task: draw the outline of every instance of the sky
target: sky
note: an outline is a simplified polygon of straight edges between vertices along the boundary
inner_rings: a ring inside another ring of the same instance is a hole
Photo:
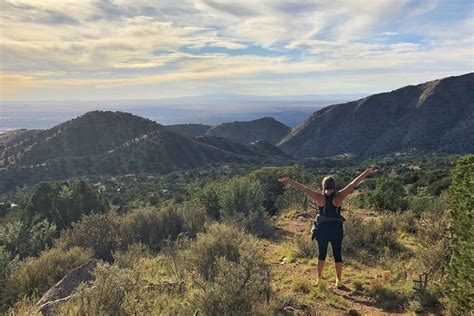
[[[407,85],[474,71],[474,1],[436,0],[253,1],[231,1],[99,0],[95,1],[41,0],[0,0],[0,100],[91,100],[168,98],[215,93],[233,93],[251,95],[300,95],[370,93],[389,91]]]

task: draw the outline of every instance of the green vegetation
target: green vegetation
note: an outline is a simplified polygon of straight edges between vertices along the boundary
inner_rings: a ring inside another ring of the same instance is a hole
[[[334,174],[339,190],[368,165],[379,167],[379,173],[365,181],[346,201],[343,208],[345,218],[343,250],[346,284],[355,296],[354,300],[373,300],[373,311],[409,312],[422,308],[430,308],[447,313],[468,308],[472,301],[472,247],[469,242],[472,235],[472,154],[462,158],[451,175],[457,156],[401,154],[361,161],[356,157],[340,157],[310,159],[294,165],[260,167],[256,165],[228,164],[206,170],[202,168],[174,172],[164,176],[156,174],[133,174],[113,177],[104,175],[59,182],[43,182],[34,187],[18,189],[15,194],[1,196],[1,202],[11,203],[0,219],[0,312],[26,313],[44,292],[68,272],[93,257],[103,260],[95,271],[96,280],[80,286],[70,300],[61,306],[61,312],[83,315],[96,314],[147,314],[152,313],[193,314],[197,311],[205,315],[227,314],[258,315],[294,313],[341,312],[355,305],[333,287],[332,253],[328,251],[327,279],[315,285],[317,248],[309,233],[311,219],[315,212],[312,201],[288,185],[276,181],[278,177],[288,176],[318,191],[323,175]],[[412,282],[427,275],[427,285],[420,289]]]
[[[460,158],[452,173],[453,179],[450,189],[451,200],[451,216],[453,217],[451,228],[452,239],[451,244],[452,255],[448,270],[449,276],[449,286],[448,297],[450,298],[451,310],[455,312],[467,312],[473,308],[474,294],[474,246],[473,242],[474,230],[474,155],[470,154]]]

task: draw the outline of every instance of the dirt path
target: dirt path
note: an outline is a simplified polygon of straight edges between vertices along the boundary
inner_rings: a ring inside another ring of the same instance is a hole
[[[268,242],[263,248],[268,261],[272,264],[274,276],[274,288],[281,293],[291,293],[295,295],[299,304],[287,307],[296,314],[308,315],[398,315],[389,313],[377,306],[373,299],[355,290],[351,281],[352,277],[363,275],[365,284],[369,285],[380,275],[380,271],[354,262],[347,265],[344,271],[345,289],[337,289],[334,284],[334,277],[332,257],[328,257],[325,269],[325,281],[322,286],[315,284],[317,277],[316,259],[293,259],[291,255],[291,246],[294,250],[293,240],[298,236],[307,237],[311,226],[311,216],[303,214],[279,219],[278,225],[282,237],[275,241]]]

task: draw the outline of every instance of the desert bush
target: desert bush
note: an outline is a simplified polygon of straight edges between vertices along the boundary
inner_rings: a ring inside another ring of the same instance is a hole
[[[314,258],[317,253],[316,249],[317,249],[315,241],[312,241],[310,237],[308,236],[303,236],[297,235],[294,240],[295,248],[293,255],[293,257],[298,258]]]
[[[299,279],[295,281],[292,286],[292,290],[295,292],[298,292],[306,294],[310,292],[312,287],[311,283],[306,279]]]
[[[203,207],[210,218],[216,219],[220,219],[220,213],[221,207],[219,203],[219,196],[218,196],[220,188],[222,184],[216,181],[209,183],[205,185],[203,189],[197,193],[196,199],[198,204]]]
[[[0,294],[2,294],[5,284],[6,279],[9,274],[10,266],[10,253],[6,250],[4,246],[0,246]]]
[[[190,295],[190,300],[194,306],[207,315],[244,314],[250,314],[253,307],[256,303],[264,301],[270,297],[270,266],[266,263],[255,238],[238,229],[221,224],[211,225],[207,233],[198,234],[198,238],[186,251],[186,267],[192,278],[195,286]]]
[[[121,240],[120,233],[121,222],[119,217],[112,212],[101,214],[92,214],[82,216],[81,220],[73,224],[71,228],[62,232],[61,236],[57,242],[56,245],[62,248],[67,249],[73,247],[80,247],[92,249],[96,258],[110,261],[114,260],[112,254],[120,245]]]
[[[269,219],[263,208],[263,202],[264,196],[259,184],[257,181],[242,177],[236,177],[226,182],[219,192],[219,203],[221,207],[221,213],[223,221],[243,228],[247,231],[255,235],[262,237],[270,235],[272,231],[272,226],[269,221]]]
[[[77,247],[73,247],[65,251],[61,249],[55,248],[41,252],[39,257],[35,258],[28,258],[20,262],[12,268],[11,272],[6,280],[7,297],[9,302],[15,302],[19,297],[26,296],[31,296],[35,297],[44,292],[57,282],[71,270],[85,263],[88,259],[92,257],[93,253],[89,250]]]
[[[348,212],[344,226],[344,230],[343,251],[349,253],[360,256],[360,251],[365,251],[375,255],[381,255],[381,250],[387,248],[396,252],[401,248],[396,238],[396,230],[397,232],[396,222],[389,217],[381,216],[378,218],[365,218],[364,216]]]
[[[259,212],[264,208],[262,206],[264,197],[263,193],[258,182],[244,177],[234,177],[223,185],[219,193],[219,203],[222,209],[221,212],[224,217],[229,217],[235,214],[247,214],[251,212]]]
[[[393,178],[386,176],[382,176],[376,180],[376,188],[369,193],[369,198],[372,205],[378,209],[394,211],[407,209],[408,204],[407,199],[407,195],[401,182]]]
[[[345,205],[351,208],[367,208],[371,205],[368,193],[364,192],[359,192],[361,193],[353,194],[349,195],[344,202]]]
[[[378,305],[384,309],[390,311],[403,310],[407,306],[412,294],[402,289],[398,289],[388,284],[377,284],[379,285],[372,286],[366,291],[368,296],[373,297]]]
[[[146,245],[139,243],[129,245],[126,251],[119,250],[113,253],[114,262],[120,269],[128,268],[130,269],[136,266],[136,264],[140,262],[141,259],[149,257],[149,249]]]
[[[56,227],[54,224],[50,224],[46,219],[41,220],[36,223],[31,223],[25,222],[19,219],[0,225],[0,245],[5,247],[5,248],[12,256],[19,255],[21,259],[30,256],[37,256],[39,252],[52,243],[54,237],[56,237]]]
[[[195,237],[198,232],[202,231],[204,225],[207,220],[207,215],[203,208],[191,205],[179,206],[173,203],[159,208],[150,207],[137,209],[125,215],[123,222],[123,232],[122,239],[124,245],[135,243],[142,243],[148,246],[152,251],[156,251],[160,250],[164,241],[168,239],[175,240],[179,234],[184,233],[191,237]]]
[[[183,222],[183,232],[192,238],[196,237],[197,233],[202,231],[207,220],[208,220],[208,216],[206,212],[203,207],[198,207],[186,204],[179,208],[178,213],[182,218]]]
[[[279,209],[280,203],[282,203],[281,199],[285,192],[285,184],[277,181],[278,178],[283,177],[289,177],[305,184],[309,178],[309,175],[305,169],[300,165],[292,165],[294,166],[280,167],[264,167],[251,172],[247,177],[251,180],[256,180],[259,184],[264,196],[262,204],[266,212],[270,215],[274,215]],[[294,193],[292,189],[288,193]]]
[[[415,214],[410,210],[406,210],[408,211],[398,212],[400,213],[391,214],[392,217],[395,222],[395,225],[397,228],[399,230],[406,233],[413,234],[417,232],[417,218]]]
[[[96,279],[89,283],[83,283],[76,289],[73,296],[68,302],[61,306],[60,314],[87,315],[149,315],[159,313],[163,311],[171,312],[165,309],[166,303],[166,298],[148,284],[148,283],[141,275],[140,270],[130,269],[121,269],[116,265],[111,265],[104,263],[99,263],[94,272]]]

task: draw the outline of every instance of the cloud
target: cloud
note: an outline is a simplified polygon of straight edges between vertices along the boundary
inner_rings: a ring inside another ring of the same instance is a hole
[[[356,87],[349,79],[361,74],[382,86],[376,76],[406,73],[406,78],[418,72],[427,75],[473,71],[473,26],[472,5],[466,4],[466,10],[460,10],[460,4],[452,5],[446,2],[395,0],[377,1],[347,0],[342,4],[331,1],[309,1],[287,2],[280,1],[224,2],[202,0],[188,1],[121,0],[67,1],[6,0],[0,3],[0,62],[2,98],[43,97],[49,93],[54,97],[66,99],[91,89],[97,95],[130,91],[140,96],[140,92],[159,91],[158,85],[166,85],[168,91],[180,91],[180,87],[212,87],[217,92],[234,91],[239,87],[254,90],[270,91],[270,87],[279,87],[273,93],[283,90],[281,82],[286,82],[285,90],[294,90],[289,94],[310,93],[311,82],[317,83],[325,77],[327,89],[338,86],[341,92]],[[368,79],[360,87],[364,92],[371,90]],[[400,80],[399,85],[404,85],[403,76],[396,75],[393,80]]]

